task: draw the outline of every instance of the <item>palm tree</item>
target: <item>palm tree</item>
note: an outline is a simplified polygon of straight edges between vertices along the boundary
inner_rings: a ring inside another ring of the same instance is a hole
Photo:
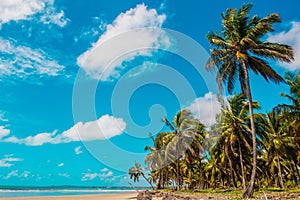
[[[290,72],[286,73],[285,76],[286,81],[290,88],[290,94],[281,93],[281,96],[285,97],[289,100],[291,101],[292,105],[285,104],[279,105],[279,107],[287,109],[293,112],[293,116],[295,116],[299,117],[300,115],[300,70],[297,75]]]
[[[151,133],[150,136],[151,140],[152,138],[153,143],[153,147],[147,145],[145,148],[146,151],[150,151],[150,153],[146,156],[145,161],[152,173],[157,175],[155,179],[158,179],[157,188],[158,189],[163,189],[164,187],[165,182],[165,178],[164,174],[167,169],[167,164],[165,157],[165,147],[167,144],[165,143],[164,136],[169,133],[165,132],[160,132],[154,140],[154,138]]]
[[[191,155],[197,155],[197,151],[201,145],[199,140],[202,136],[202,142],[204,139],[201,134],[204,129],[204,125],[199,122],[198,120],[193,117],[189,111],[185,110],[180,110],[175,116],[172,123],[166,118],[163,119],[163,122],[172,130],[166,134],[164,138],[167,143],[165,151],[166,158],[171,162],[176,162],[176,188],[178,191],[181,187],[182,183],[180,176],[180,158],[181,160],[187,151]]]
[[[292,160],[293,164],[294,171],[296,172],[296,178],[298,185],[299,189],[300,187],[300,174],[298,168],[300,168],[300,135],[299,131],[300,127],[300,70],[299,72],[295,74],[290,72],[286,73],[285,77],[286,81],[290,88],[290,94],[288,94],[282,93],[281,96],[285,97],[292,103],[290,104],[282,104],[278,105],[276,109],[283,110],[284,110],[283,116],[288,124],[289,126],[288,125],[289,131],[288,129],[289,136],[293,137],[294,139],[293,143],[296,145],[292,148],[289,148],[289,151],[294,153],[289,153],[290,160]]]
[[[281,188],[284,188],[283,175],[282,177],[281,161],[285,159],[286,157],[287,150],[286,148],[289,143],[290,138],[288,136],[285,128],[283,124],[282,117],[281,113],[275,112],[277,111],[273,109],[272,111],[266,114],[263,121],[262,120],[262,125],[265,136],[264,141],[264,146],[266,150],[266,156],[267,166],[270,166],[271,170],[277,168],[278,170],[278,175]]]
[[[281,22],[279,15],[275,13],[262,18],[254,15],[251,19],[249,16],[252,5],[250,4],[245,4],[239,10],[232,8],[226,10],[225,14],[222,14],[222,20],[223,30],[219,33],[210,32],[207,36],[208,40],[214,47],[210,50],[211,55],[206,65],[207,70],[213,70],[213,68],[217,67],[218,71],[216,79],[219,85],[219,89],[222,90],[222,85],[223,83],[227,84],[227,88],[230,94],[233,90],[236,79],[238,79],[242,90],[245,95],[248,98],[252,137],[253,159],[253,166],[249,185],[242,198],[249,198],[253,197],[255,177],[256,176],[257,160],[256,137],[256,133],[254,121],[252,97],[250,85],[249,72],[252,71],[256,74],[260,74],[267,82],[272,81],[276,83],[284,82],[284,79],[274,71],[268,63],[267,59],[286,62],[291,62],[294,60],[292,47],[283,44],[273,43],[266,41],[262,41],[263,36],[274,30],[272,26],[274,22]]]
[[[231,176],[231,180],[234,187],[236,187],[234,179],[234,175],[232,174],[233,170],[234,157],[239,157],[240,167],[242,174],[242,178],[243,188],[246,189],[246,181],[244,169],[244,157],[243,155],[245,151],[251,151],[251,139],[249,136],[250,131],[248,124],[249,119],[248,115],[249,105],[246,100],[246,98],[243,94],[239,94],[232,97],[233,98],[229,98],[228,105],[224,103],[221,103],[222,106],[221,113],[218,117],[216,127],[216,131],[221,133],[219,140],[224,140],[223,144],[227,145],[225,149],[227,155],[230,166]],[[259,108],[259,104],[257,102],[253,102],[253,108]]]
[[[130,174],[130,179],[132,179],[133,177],[134,182],[138,182],[139,181],[139,177],[142,176],[151,186],[153,190],[155,189],[149,180],[145,175],[143,171],[147,169],[143,168],[142,168],[140,163],[136,162],[135,161],[135,166],[130,168],[128,172],[129,176]]]

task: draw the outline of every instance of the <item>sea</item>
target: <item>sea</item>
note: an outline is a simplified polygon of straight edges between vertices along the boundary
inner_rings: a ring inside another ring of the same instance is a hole
[[[71,186],[52,186],[46,187],[26,186],[0,186],[0,198],[9,197],[17,197],[40,196],[58,196],[79,195],[102,194],[113,194],[124,193],[135,192],[138,190],[143,190],[148,189],[150,188],[144,187],[131,188],[129,187],[96,187],[98,186],[93,187]]]

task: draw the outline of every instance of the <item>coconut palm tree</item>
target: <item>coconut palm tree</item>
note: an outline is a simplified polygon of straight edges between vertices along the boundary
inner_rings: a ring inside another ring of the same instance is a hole
[[[209,42],[213,47],[210,51],[211,55],[206,65],[207,70],[212,70],[216,67],[218,69],[217,78],[216,78],[219,85],[219,89],[222,90],[222,85],[223,83],[227,84],[227,88],[230,94],[233,91],[236,79],[239,80],[242,91],[248,99],[249,103],[249,108],[252,136],[253,160],[253,164],[249,186],[243,195],[244,198],[249,198],[253,197],[255,178],[256,174],[257,162],[256,135],[254,120],[252,97],[250,85],[249,72],[251,71],[262,76],[267,82],[272,81],[276,83],[284,82],[284,79],[274,71],[267,61],[268,60],[277,60],[290,63],[294,60],[292,47],[284,44],[273,43],[261,40],[266,34],[274,30],[272,26],[275,23],[281,21],[279,15],[275,13],[262,18],[257,16],[249,17],[252,4],[247,4],[238,9],[232,8],[227,10],[222,16],[222,22],[223,28],[221,32],[211,32],[206,35]]]
[[[190,155],[198,155],[198,150],[201,146],[200,138],[204,139],[202,132],[204,129],[204,125],[199,122],[198,120],[193,117],[190,111],[186,110],[180,110],[175,116],[172,123],[166,118],[163,119],[163,122],[172,130],[164,136],[164,140],[168,142],[167,143],[165,151],[165,158],[171,162],[176,162],[176,189],[178,190],[181,188],[182,182],[180,175],[180,161],[184,156],[187,152]]]
[[[135,161],[135,166],[130,168],[128,172],[129,176],[130,174],[130,179],[133,179],[135,183],[136,182],[140,181],[139,180],[140,175],[141,176],[151,185],[152,189],[155,189],[149,180],[145,175],[143,171],[147,169],[143,168],[142,168],[140,163],[136,162]]]
[[[274,174],[274,169],[276,168],[278,172],[278,175],[281,189],[285,187],[284,186],[282,171],[282,163],[281,163],[286,157],[287,150],[286,148],[290,141],[290,137],[288,136],[284,125],[283,124],[282,117],[281,113],[275,112],[277,111],[273,109],[272,111],[266,114],[262,123],[263,130],[265,135],[264,140],[264,146],[266,150],[266,159],[267,163],[266,163],[273,172]]]
[[[289,94],[282,93],[281,96],[285,97],[286,98],[290,101],[290,104],[281,104],[276,107],[276,109],[283,110],[284,110],[283,115],[288,125],[288,132],[289,136],[293,137],[294,139],[293,144],[295,144],[293,148],[288,148],[289,154],[290,160],[292,160],[293,167],[296,174],[298,186],[300,189],[300,174],[298,169],[300,168],[300,131],[299,133],[300,127],[300,70],[299,72],[295,74],[290,72],[286,73],[285,77],[286,81],[290,88]]]
[[[226,146],[226,153],[230,166],[230,171],[233,172],[233,164],[236,156],[238,157],[242,174],[242,178],[243,188],[246,189],[246,176],[244,170],[244,158],[243,154],[251,151],[251,140],[250,133],[251,131],[248,125],[249,118],[248,115],[249,105],[246,99],[246,97],[242,94],[235,95],[228,100],[228,104],[221,103],[222,106],[221,113],[218,117],[216,127],[216,131],[221,134],[219,140],[224,140],[223,144],[227,145]],[[236,187],[234,179],[234,175],[231,174],[231,180],[234,187]],[[257,102],[253,102],[253,108],[259,108],[259,104]]]
[[[150,136],[151,140],[152,138],[153,143],[153,147],[147,145],[145,148],[146,151],[150,151],[150,153],[146,156],[145,161],[146,165],[147,164],[153,175],[158,175],[153,179],[158,179],[157,188],[158,189],[163,189],[165,184],[165,177],[164,175],[166,171],[167,173],[168,163],[166,162],[165,155],[165,147],[167,144],[165,143],[164,136],[169,133],[165,132],[162,132],[158,134],[156,138],[154,138],[151,133]]]

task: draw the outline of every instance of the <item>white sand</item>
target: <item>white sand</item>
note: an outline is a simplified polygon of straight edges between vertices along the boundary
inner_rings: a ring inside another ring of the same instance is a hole
[[[0,198],[0,200],[136,200],[137,194],[138,193],[123,193],[121,194],[107,194],[91,195],[65,196],[50,196],[32,197],[22,197],[4,198]]]

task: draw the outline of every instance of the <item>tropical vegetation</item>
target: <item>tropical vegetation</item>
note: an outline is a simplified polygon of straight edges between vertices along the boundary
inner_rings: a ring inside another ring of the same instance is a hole
[[[300,133],[300,73],[286,73],[284,79],[272,69],[269,61],[279,61],[288,63],[293,61],[293,50],[289,45],[268,42],[263,40],[265,35],[273,30],[273,24],[280,21],[279,14],[271,14],[263,18],[256,16],[250,17],[251,4],[247,4],[238,9],[227,9],[222,16],[223,29],[219,32],[210,32],[207,36],[209,42],[212,46],[211,55],[205,67],[209,70],[217,69],[217,82],[221,92],[225,85],[230,94],[234,91],[236,79],[240,84],[241,93],[229,97],[225,100],[220,97],[221,110],[216,119],[216,123],[211,126],[207,127],[192,115],[190,111],[184,109],[178,112],[171,122],[166,118],[162,119],[169,131],[157,133],[155,137],[151,136],[154,145],[145,148],[149,153],[145,159],[151,183],[155,184],[157,189],[172,188],[179,190],[183,188],[193,189],[228,188],[240,190],[244,190],[243,198],[253,197],[254,188],[289,188],[300,187],[300,143],[299,139]],[[290,90],[289,94],[280,94],[290,103],[279,104],[267,113],[260,113],[260,104],[252,99],[250,80],[252,73],[263,77],[267,82],[284,83],[288,84]]]

